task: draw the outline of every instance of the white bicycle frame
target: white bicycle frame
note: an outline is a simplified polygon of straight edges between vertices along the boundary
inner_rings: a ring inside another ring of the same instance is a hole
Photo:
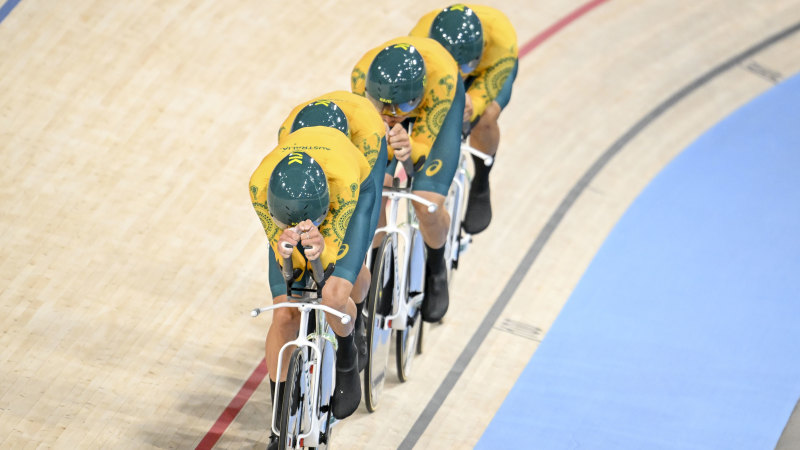
[[[411,239],[410,228],[417,226],[413,224],[408,224],[401,227],[398,223],[398,216],[400,200],[405,199],[409,200],[407,207],[413,209],[412,201],[416,201],[426,207],[430,213],[438,209],[436,204],[410,192],[393,188],[385,189],[381,194],[388,199],[389,212],[386,226],[376,229],[375,234],[381,233],[394,234],[403,239],[404,250],[402,266],[396,265],[396,272],[399,273],[394,284],[394,298],[406,300],[397,302],[396,310],[386,317],[382,325],[383,329],[404,330],[407,326],[409,305],[413,302],[418,300],[417,296],[412,298],[408,297],[406,278],[411,256]],[[398,254],[398,243],[396,239],[393,243],[394,255]],[[397,267],[402,267],[402,270],[397,270]]]
[[[256,317],[261,313],[282,308],[296,308],[301,312],[300,325],[297,338],[284,344],[279,351],[277,373],[282,374],[284,353],[290,346],[307,347],[311,350],[311,355],[308,361],[318,368],[322,368],[322,350],[319,343],[321,338],[332,343],[335,349],[337,342],[334,335],[327,332],[327,322],[324,314],[331,314],[339,318],[343,324],[349,323],[351,318],[348,314],[340,312],[332,308],[318,303],[319,299],[305,295],[290,301],[251,310],[251,316]],[[317,446],[321,426],[316,409],[319,403],[319,382],[322,370],[314,370],[312,375],[311,404],[314,409],[310,414],[311,422],[308,432],[297,437],[304,441],[304,446]],[[309,317],[312,310],[316,310],[321,313],[316,315],[317,325],[314,333],[307,335],[304,330],[308,330]],[[271,425],[272,432],[278,435],[280,431],[277,426],[277,420],[275,412],[277,405],[273,404],[273,411]],[[331,372],[331,386],[335,386],[335,368]],[[276,383],[273,399],[278,399],[278,383]],[[308,366],[302,369],[307,370]]]

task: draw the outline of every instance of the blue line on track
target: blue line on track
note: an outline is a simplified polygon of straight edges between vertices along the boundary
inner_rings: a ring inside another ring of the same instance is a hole
[[[0,24],[6,18],[15,7],[19,4],[21,0],[7,0],[0,9]]]

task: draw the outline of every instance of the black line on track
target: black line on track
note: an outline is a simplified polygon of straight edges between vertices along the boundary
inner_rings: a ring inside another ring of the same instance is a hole
[[[519,285],[562,220],[581,194],[596,176],[609,162],[620,151],[649,125],[680,101],[712,80],[755,54],[788,37],[800,30],[800,22],[757,44],[709,71],[675,93],[642,118],[599,157],[571,189],[547,222],[517,267],[515,271],[442,382],[400,445],[399,449],[411,449],[418,441],[454,387],[517,289]]]

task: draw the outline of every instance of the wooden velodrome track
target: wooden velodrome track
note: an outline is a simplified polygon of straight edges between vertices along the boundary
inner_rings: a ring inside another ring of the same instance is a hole
[[[320,93],[349,87],[349,70],[366,49],[409,31],[419,16],[439,5],[417,0],[400,3],[171,0],[137,2],[21,0],[0,24],[0,240],[0,448],[193,448],[219,423],[217,448],[264,448],[270,398],[262,382],[249,399],[237,394],[258,368],[269,318],[250,319],[249,309],[269,303],[266,240],[249,203],[247,183],[252,170],[275,144],[278,126],[293,106]],[[527,43],[511,102],[501,118],[502,141],[492,179],[494,220],[488,232],[478,235],[457,272],[446,323],[426,329],[425,353],[416,360],[412,380],[402,385],[391,375],[378,412],[370,414],[363,408],[335,429],[335,448],[462,448],[474,445],[613,225],[645,185],[677,154],[705,130],[780,80],[800,71],[800,0],[693,1],[623,0],[486,1],[504,11],[515,26],[521,47]],[[230,403],[237,417],[221,417]]]

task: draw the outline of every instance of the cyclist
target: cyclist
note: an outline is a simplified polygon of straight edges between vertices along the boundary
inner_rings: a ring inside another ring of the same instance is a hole
[[[362,153],[371,167],[370,177],[373,181],[375,202],[367,229],[365,245],[360,249],[351,248],[347,256],[364,260],[379,219],[382,187],[387,160],[386,126],[367,99],[347,91],[333,91],[303,103],[293,109],[280,127],[278,135],[279,141],[298,129],[311,126],[327,126],[336,128],[349,136],[351,141]],[[367,362],[367,346],[363,315],[364,301],[369,293],[370,273],[364,263],[355,282],[351,296],[355,303],[357,310],[355,326],[355,340],[359,355],[359,371],[363,370]],[[357,224],[351,220],[351,227]]]
[[[315,126],[300,129],[281,140],[276,148],[265,157],[250,178],[251,201],[269,240],[270,248],[269,280],[274,303],[287,302],[286,285],[281,273],[282,258],[291,256],[295,270],[300,269],[297,281],[302,283],[308,275],[307,260],[320,259],[327,273],[332,271],[322,290],[322,303],[354,317],[356,309],[350,295],[361,264],[360,259],[346,258],[351,248],[358,247],[366,238],[348,225],[354,221],[368,223],[374,199],[359,197],[359,186],[370,183],[368,163],[361,153],[341,131],[328,127]],[[345,324],[335,320],[329,324],[337,339],[336,382],[332,407],[334,416],[340,419],[347,417],[357,409],[361,396],[356,349],[354,343],[352,322]],[[290,352],[284,354],[283,373],[276,373],[278,354],[281,347],[298,334],[299,312],[291,307],[275,310],[266,340],[265,353],[273,393],[277,381],[279,394],[273,400],[280,410]],[[277,435],[270,436],[270,449],[277,445]]]
[[[460,137],[464,104],[464,87],[454,60],[441,45],[426,37],[399,37],[368,51],[358,62],[351,73],[351,88],[354,93],[366,96],[378,111],[389,128],[388,143],[394,153],[393,163],[389,167],[389,172],[394,169],[397,160],[411,159],[419,168],[413,178],[412,191],[439,206],[433,214],[414,202],[415,211],[427,250],[426,271],[426,295],[422,308],[423,321],[434,322],[441,320],[447,310],[449,299],[444,250],[450,219],[443,205],[460,158]],[[403,123],[413,122],[410,136]]]
[[[449,51],[456,60],[465,83],[466,91],[464,120],[465,132],[469,134],[470,145],[488,155],[496,156],[500,134],[498,124],[498,117],[509,101],[518,66],[518,53],[516,33],[508,18],[502,12],[487,6],[456,4],[440,10],[435,10],[423,16],[411,32],[411,36],[424,36],[437,40]],[[479,233],[487,228],[491,220],[491,208],[488,177],[491,166],[485,166],[482,160],[474,156],[475,175],[471,185],[469,198],[463,226],[465,231],[471,234]]]

